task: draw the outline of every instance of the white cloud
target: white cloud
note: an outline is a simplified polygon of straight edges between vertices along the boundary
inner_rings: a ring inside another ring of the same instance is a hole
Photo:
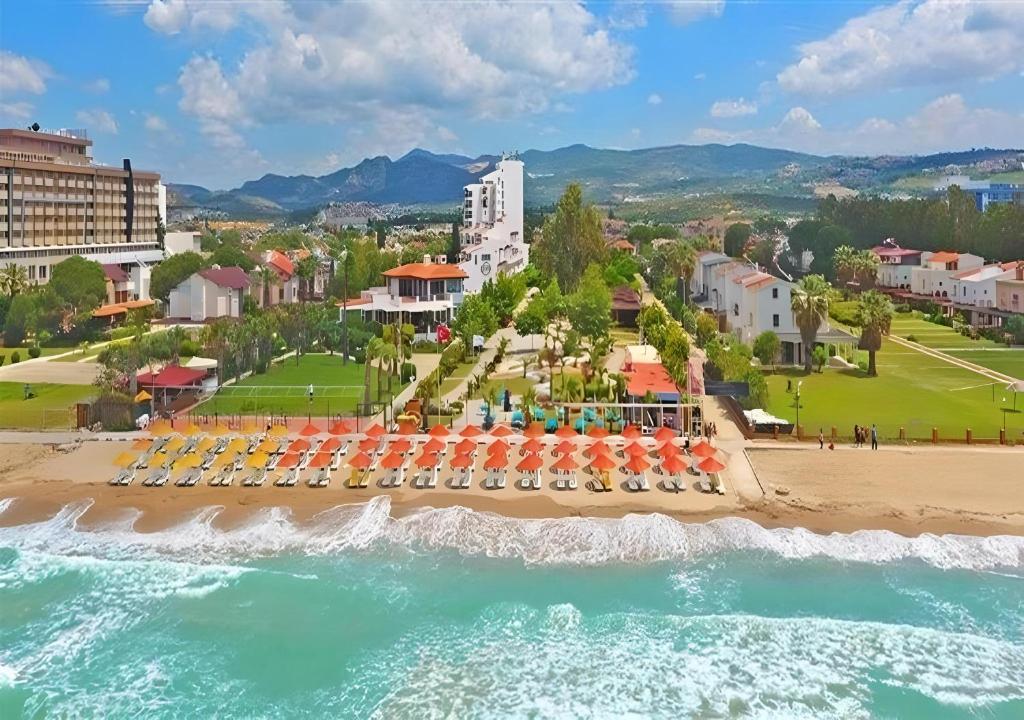
[[[656,106],[662,104],[663,100],[661,96],[657,93],[653,93],[648,96],[647,101],[648,104]]]
[[[197,118],[202,132],[216,148],[236,150],[246,147],[244,140],[238,131],[240,127],[250,124],[248,117],[243,110],[240,99],[233,85],[229,83],[216,60],[206,57],[193,57],[183,68],[177,81],[183,93],[179,105],[181,110]]]
[[[96,108],[83,110],[78,111],[75,116],[77,121],[84,124],[88,129],[103,133],[114,134],[118,134],[118,126],[116,120],[108,111]]]
[[[439,139],[446,143],[451,143],[458,140],[458,136],[448,128],[440,125],[437,129],[437,135]]]
[[[34,107],[31,103],[24,101],[16,101],[14,102],[0,102],[0,118],[10,118],[21,121],[29,119],[32,115],[34,111]]]
[[[189,10],[184,0],[153,0],[146,12],[144,18],[145,24],[155,31],[167,34],[175,34],[179,32],[187,25],[189,18]]]
[[[54,76],[51,69],[43,62],[29,58],[4,50],[0,50],[0,93],[6,94],[10,93],[25,92],[38,95],[44,93],[46,89],[46,81]]]
[[[707,76],[705,72],[701,72],[694,75],[694,80],[701,81],[705,80]]]
[[[670,19],[677,24],[684,25],[709,17],[719,17],[723,14],[725,6],[725,0],[672,0],[666,4]]]
[[[712,117],[723,118],[738,117],[756,114],[758,111],[758,106],[756,102],[752,101],[747,101],[743,97],[733,100],[720,100],[713,103],[710,109],[710,114]]]
[[[84,84],[82,89],[93,94],[104,94],[110,91],[110,82],[107,78],[99,77],[94,80]]]
[[[238,15],[236,4],[231,2],[212,2],[208,0],[152,0],[144,16],[144,23],[156,32],[170,35],[177,34],[186,29],[200,29],[207,28],[219,31],[230,29],[235,25]],[[274,0],[265,4],[273,6]]]
[[[825,127],[804,107],[792,107],[777,125],[765,128],[731,131],[718,128],[699,128],[692,133],[690,141],[728,143],[745,142],[817,153],[867,155],[890,154],[900,155],[925,154],[976,147],[1020,147],[1024,142],[1024,115],[988,108],[971,108],[960,95],[950,94],[938,98],[906,117],[894,119],[871,117],[854,127]]]
[[[168,130],[168,126],[165,120],[161,117],[155,114],[145,113],[144,127],[151,132],[165,132]]]
[[[829,37],[799,46],[800,59],[778,74],[777,79],[783,90],[814,95],[826,95],[883,87],[905,87],[943,83],[953,80],[989,79],[1013,73],[1024,67],[1024,2],[972,2],[968,0],[902,0],[896,4],[872,10],[850,20]]]

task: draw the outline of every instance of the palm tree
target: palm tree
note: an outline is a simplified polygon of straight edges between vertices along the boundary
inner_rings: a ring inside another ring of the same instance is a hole
[[[296,274],[299,278],[299,292],[301,300],[307,300],[310,293],[311,282],[316,272],[319,263],[315,257],[310,255],[299,261],[296,266]]]
[[[373,361],[377,358],[384,344],[382,338],[374,337],[368,341],[365,351],[364,368],[364,404],[369,407],[370,401],[370,378]],[[378,400],[380,389],[380,379],[378,376]]]
[[[689,304],[690,300],[689,293],[690,282],[696,267],[697,257],[696,252],[691,244],[687,242],[679,241],[672,246],[668,256],[671,271],[675,277],[681,277],[685,279],[685,286],[687,289],[684,299],[685,303]]]
[[[381,374],[386,372],[388,380],[388,392],[392,392],[392,382],[398,357],[398,351],[395,346],[385,342],[381,344],[377,357],[378,359],[378,400],[381,394],[380,387]]]
[[[821,275],[808,275],[793,286],[791,296],[791,309],[801,337],[805,372],[810,373],[812,368],[812,355],[811,351],[821,324],[828,316],[830,285]]]
[[[868,289],[873,288],[877,277],[877,270],[880,263],[878,256],[870,250],[863,250],[855,255],[854,259],[853,270],[854,279],[858,284],[861,289]]]
[[[267,267],[262,266],[255,269],[253,273],[261,284],[262,289],[261,300],[261,307],[266,308],[270,306],[270,287],[273,280],[276,276],[274,271]]]
[[[582,395],[582,386],[579,378],[571,377],[565,382],[565,387],[563,388],[564,400],[571,402],[581,399]]]
[[[854,279],[858,253],[853,247],[846,245],[841,245],[836,248],[833,254],[833,267],[836,279],[839,284],[844,285]]]
[[[29,288],[29,282],[27,272],[25,268],[9,262],[0,273],[0,287],[10,299]]]
[[[894,313],[893,304],[887,296],[875,290],[871,290],[862,294],[858,311],[858,322],[861,327],[861,335],[857,349],[866,350],[869,356],[868,373],[872,377],[877,376],[876,353],[881,347],[882,336],[889,333],[891,321]]]
[[[621,402],[625,397],[627,391],[628,383],[624,374],[620,373],[616,373],[612,375],[614,391],[616,401]]]
[[[523,410],[525,416],[530,416],[533,407],[537,401],[537,395],[535,387],[531,384],[522,394],[520,404]]]

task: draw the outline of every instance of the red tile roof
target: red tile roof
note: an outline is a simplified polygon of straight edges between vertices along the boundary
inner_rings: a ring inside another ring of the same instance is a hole
[[[126,282],[130,279],[128,274],[119,265],[113,264],[102,264],[102,268],[106,278],[107,279],[115,283],[120,282]]]
[[[155,304],[153,300],[132,300],[126,302],[104,305],[92,312],[92,317],[109,317],[114,315],[123,314],[132,309],[151,306]]]
[[[410,263],[386,271],[382,274],[388,277],[422,279],[426,280],[447,279],[460,279],[469,277],[458,265],[450,264],[442,264]]]
[[[941,251],[932,254],[927,260],[927,262],[949,263],[957,261],[959,257],[959,254],[955,252]]]
[[[610,246],[615,249],[624,251],[632,253],[636,250],[635,246],[627,240],[623,239],[619,239],[611,243]]]
[[[199,275],[221,287],[233,289],[243,289],[249,287],[250,283],[249,277],[243,269],[236,266],[231,267],[211,268],[199,271]]]
[[[612,310],[641,310],[641,300],[635,290],[628,286],[619,286],[613,291],[612,300]]]
[[[268,256],[267,264],[276,270],[286,279],[290,278],[294,273],[294,265],[290,259],[282,253],[276,250],[271,250]]]
[[[138,384],[153,387],[177,387],[190,386],[199,382],[206,374],[205,370],[186,368],[176,365],[169,365],[156,374],[146,372],[138,375],[137,380]]]

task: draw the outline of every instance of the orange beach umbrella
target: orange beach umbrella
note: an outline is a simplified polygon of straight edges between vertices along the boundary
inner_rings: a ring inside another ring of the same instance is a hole
[[[531,423],[524,429],[523,435],[528,438],[535,438],[542,437],[545,433],[544,424],[536,421]]]
[[[308,423],[299,431],[299,435],[306,437],[310,437],[322,433],[321,429],[312,423]]]
[[[554,454],[565,455],[574,452],[576,449],[576,445],[572,442],[568,440],[564,440],[554,448]]]
[[[467,438],[462,440],[454,446],[457,454],[467,454],[477,449],[477,443],[474,441]]]
[[[587,449],[584,450],[584,456],[593,457],[597,455],[607,455],[612,451],[603,441],[599,440],[590,445]]]
[[[377,448],[380,443],[378,438],[368,437],[360,441],[358,445],[360,451],[366,452]]]
[[[392,451],[383,457],[380,464],[384,469],[399,469],[404,463],[404,457],[398,452]]]
[[[364,452],[360,452],[348,461],[348,466],[358,469],[367,469],[372,463],[372,458]]]
[[[513,434],[513,430],[507,426],[498,424],[490,432],[491,435],[499,438],[506,437],[511,434]]]
[[[423,448],[424,453],[437,453],[445,448],[445,443],[435,437],[431,437],[426,443]]]
[[[543,449],[543,445],[537,438],[529,438],[521,447],[522,451],[526,453],[540,453]]]
[[[466,454],[459,454],[451,459],[450,464],[452,468],[470,468],[473,464],[473,458]]]
[[[330,437],[319,447],[319,452],[333,452],[341,447],[341,441],[336,437]]]
[[[498,452],[489,456],[484,463],[484,468],[490,470],[501,469],[507,467],[508,463],[508,458],[506,454]]]
[[[350,434],[352,431],[352,424],[344,420],[339,420],[330,426],[328,432],[332,435],[341,435]]]
[[[389,450],[398,453],[404,453],[409,451],[412,446],[410,440],[403,438],[392,442],[389,446]]]
[[[661,461],[661,466],[664,471],[670,474],[679,474],[687,469],[687,463],[678,455],[671,455]]]
[[[565,439],[578,437],[577,433],[571,426],[567,425],[561,425],[554,434],[558,437]]]
[[[530,472],[539,470],[543,464],[543,462],[540,456],[535,454],[527,454],[516,466],[519,471]]]
[[[679,455],[680,449],[676,445],[671,442],[665,442],[664,444],[658,447],[657,452],[660,457],[665,458]]]
[[[647,449],[635,442],[632,442],[624,447],[624,452],[629,455],[635,457],[639,457],[647,454]]]
[[[609,431],[603,427],[595,425],[588,430],[586,434],[590,437],[595,439],[599,439],[604,438],[609,436]]]
[[[654,433],[653,437],[657,442],[662,443],[670,441],[676,437],[676,433],[670,428],[663,425]]]
[[[569,453],[564,455],[556,462],[551,467],[552,469],[561,472],[569,472],[577,468],[578,464]]]
[[[364,430],[364,434],[369,438],[378,438],[383,435],[386,434],[386,430],[378,423],[374,423]]]
[[[712,456],[709,456],[699,463],[698,467],[703,471],[709,473],[716,473],[726,468],[725,464],[721,462],[716,458]]]
[[[309,450],[311,446],[308,440],[302,439],[296,439],[289,444],[287,450],[290,452],[299,452]]]
[[[641,430],[634,425],[631,424],[622,429],[621,435],[623,438],[630,439],[634,440],[642,436]]]
[[[414,461],[417,467],[424,468],[434,467],[438,465],[439,459],[435,453],[424,452],[418,457]]]
[[[293,452],[288,452],[282,456],[278,463],[277,467],[287,469],[297,467],[301,460],[300,454]]]
[[[445,437],[449,434],[449,430],[444,426],[440,424],[436,424],[429,430],[428,434],[432,437],[438,438]]]
[[[487,455],[504,454],[508,452],[511,446],[504,440],[498,439],[487,446]]]
[[[695,456],[703,458],[707,458],[713,456],[715,453],[715,448],[705,440],[703,439],[690,449],[690,453]]]
[[[465,438],[470,438],[475,437],[482,434],[482,430],[478,427],[474,425],[467,425],[460,431],[459,435]]]
[[[308,466],[312,468],[321,468],[328,467],[331,463],[331,454],[327,452],[317,452],[309,463]]]
[[[616,466],[615,461],[607,455],[603,454],[597,454],[589,464],[589,467],[595,470],[613,470]]]
[[[639,474],[650,468],[650,463],[645,460],[640,456],[632,456],[628,462],[623,465],[623,470],[634,474]]]

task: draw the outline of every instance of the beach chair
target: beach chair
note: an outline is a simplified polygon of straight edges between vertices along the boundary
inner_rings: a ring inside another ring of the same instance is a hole
[[[578,482],[575,474],[569,477],[567,481],[567,490],[576,490],[578,487]]]
[[[360,489],[364,489],[368,487],[371,472],[367,471],[361,475],[358,486]]]
[[[309,487],[328,487],[330,476],[327,468],[319,468],[315,474],[309,479],[308,483]]]
[[[630,476],[626,483],[627,489],[633,492],[638,492],[640,489],[640,485],[637,476]]]
[[[567,489],[567,479],[564,475],[559,475],[556,480],[556,490],[563,490]]]
[[[252,486],[261,486],[265,483],[268,473],[267,469],[263,468],[258,468],[250,478]]]
[[[332,455],[331,461],[329,465],[329,469],[333,472],[339,470],[340,468],[342,457],[342,450],[340,449],[335,451]]]
[[[649,491],[650,487],[645,473],[639,476],[638,484],[640,491]]]
[[[410,486],[415,489],[420,489],[421,475],[422,475],[421,471],[416,471],[412,476],[410,482]]]
[[[436,488],[438,474],[435,470],[435,472],[431,472],[427,479],[426,488],[431,489]]]
[[[132,472],[132,469],[126,468],[119,471],[108,483],[109,485],[114,486],[119,485],[128,484],[124,482]]]
[[[171,472],[168,467],[164,467],[152,485],[158,487],[162,486],[166,484],[170,477]]]
[[[219,454],[223,453],[226,449],[229,441],[226,437],[222,437],[217,440],[216,444],[213,449],[214,454]]]
[[[209,470],[216,457],[215,453],[211,450],[206,453],[203,457],[202,462],[200,466],[203,471]]]
[[[725,495],[726,491],[723,480],[720,475],[716,475],[715,482],[713,486],[715,491],[720,495]]]
[[[525,475],[520,478],[520,485],[521,489],[526,490],[531,489],[532,483],[531,479]]]
[[[707,473],[701,472],[698,478],[698,485],[702,492],[708,493],[712,492]]]
[[[233,482],[235,477],[236,471],[233,465],[228,465],[222,473],[220,486],[230,486]]]
[[[287,471],[283,477],[284,482],[284,486],[291,487],[295,486],[297,483],[299,475],[299,471],[298,468],[292,468]]]
[[[188,481],[192,473],[195,472],[195,469],[188,469],[174,482],[175,486],[180,487],[184,487],[188,485]]]

